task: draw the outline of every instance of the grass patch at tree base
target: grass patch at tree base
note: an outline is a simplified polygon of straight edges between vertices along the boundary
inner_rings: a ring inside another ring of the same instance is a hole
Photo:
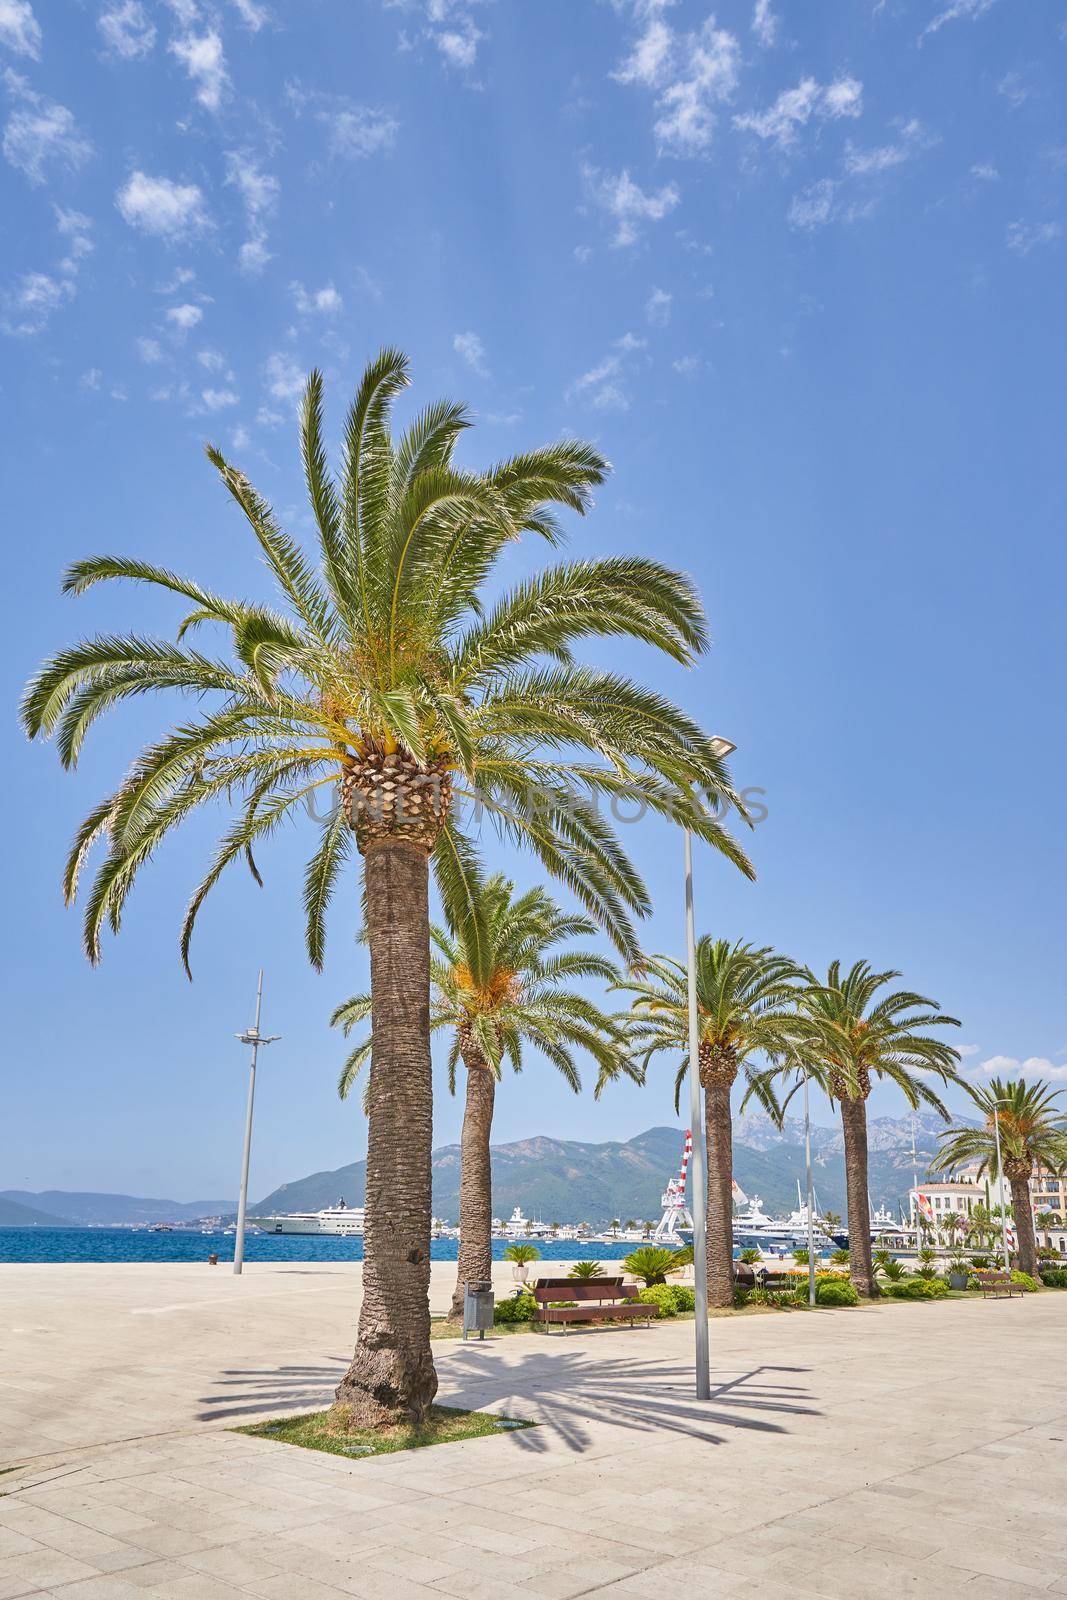
[[[329,1410],[268,1421],[235,1429],[239,1433],[342,1456],[353,1460],[472,1438],[493,1436],[534,1426],[531,1422],[499,1416],[487,1412],[432,1405],[421,1424],[406,1423],[380,1429],[346,1431],[336,1425]]]

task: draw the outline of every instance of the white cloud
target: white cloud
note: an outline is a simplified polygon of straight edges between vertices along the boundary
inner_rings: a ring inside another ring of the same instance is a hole
[[[0,330],[9,335],[28,336],[42,331],[52,314],[75,296],[81,263],[93,250],[90,219],[81,212],[54,207],[57,229],[64,242],[65,253],[51,272],[33,271],[21,275],[10,288],[0,294]]]
[[[39,59],[42,40],[42,31],[28,0],[0,0],[0,41],[16,53]]]
[[[592,258],[593,252],[592,248],[586,245],[579,245],[574,248],[573,255],[576,262],[580,265],[586,265]]]
[[[736,36],[715,26],[714,16],[709,16],[698,30],[678,33],[663,20],[661,5],[637,2],[633,10],[644,26],[630,55],[613,74],[618,82],[640,85],[655,92],[658,115],[653,125],[658,154],[692,157],[706,153],[711,143],[717,119],[715,107],[730,98],[737,86],[740,63],[740,47]]]
[[[670,321],[672,308],[672,294],[662,289],[654,287],[646,303],[646,319],[651,326],[661,328],[667,326]]]
[[[343,299],[331,281],[317,291],[307,291],[302,283],[294,282],[289,286],[298,312],[303,315],[316,313],[329,316],[338,314],[343,308]]]
[[[209,348],[205,348],[197,353],[197,362],[208,371],[217,372],[222,371],[228,367],[228,360],[222,352]],[[233,372],[227,372],[228,379],[232,382]]]
[[[963,1044],[955,1047],[959,1055],[964,1059],[968,1059],[980,1053],[980,1046],[972,1044]]]
[[[947,23],[957,20],[975,20],[990,10],[996,0],[951,0],[951,3],[938,12],[918,37],[920,45],[925,37],[936,33]]]
[[[989,163],[973,164],[970,170],[971,176],[977,180],[985,182],[995,182],[999,180],[1000,174],[997,168]]]
[[[1020,220],[1009,224],[1006,236],[1008,247],[1020,255],[1026,256],[1036,247],[1054,242],[1062,236],[1064,227],[1056,220],[1040,223],[1028,223]]]
[[[1042,1079],[1053,1081],[1067,1081],[1067,1064],[1057,1065],[1047,1058],[1033,1057],[1022,1060],[1004,1055],[996,1055],[983,1061],[975,1067],[968,1069],[968,1074],[975,1077],[995,1077],[1007,1080],[1021,1077],[1027,1080]]]
[[[105,44],[107,54],[117,59],[132,60],[148,54],[153,48],[156,37],[156,29],[139,0],[121,0],[121,2],[101,12],[97,19],[97,25]]]
[[[1019,108],[1031,97],[1032,91],[1021,72],[1014,70],[1007,73],[997,84],[997,93],[1007,99],[1013,107]]]
[[[139,357],[141,361],[147,364],[155,364],[160,362],[163,357],[162,347],[156,339],[142,336],[137,339],[136,343]]]
[[[477,375],[486,379],[489,375],[484,344],[482,340],[475,332],[456,333],[453,339],[453,348],[466,364]]]
[[[822,119],[855,118],[862,112],[862,84],[854,78],[844,76],[823,88],[813,77],[802,79],[795,88],[783,91],[766,111],[735,116],[733,120],[736,128],[756,134],[760,139],[774,143],[779,149],[786,150],[795,144],[799,130],[814,116]]]
[[[205,408],[211,412],[222,410],[237,404],[239,399],[236,393],[230,390],[220,390],[208,388],[201,391],[201,400]]]
[[[676,359],[672,363],[673,370],[681,376],[687,378],[693,378],[701,371],[705,364],[699,357],[690,354]]]
[[[850,142],[847,147],[844,159],[845,170],[851,175],[860,176],[869,176],[889,170],[907,160],[911,152],[903,144],[890,144],[865,150],[854,146]]]
[[[268,391],[273,398],[279,400],[293,400],[302,396],[306,383],[306,374],[292,358],[276,352],[270,356],[264,366],[264,373]]]
[[[217,111],[230,86],[221,37],[213,28],[205,33],[198,35],[190,33],[171,41],[167,48],[183,65],[196,86],[196,97],[199,103],[211,111]]]
[[[204,230],[208,225],[201,189],[196,184],[180,184],[164,177],[154,177],[136,169],[128,181],[117,193],[116,203],[121,214],[128,224],[142,231],[174,242],[185,239]]]
[[[836,185],[832,179],[823,179],[810,185],[792,200],[788,214],[789,225],[809,232],[830,222],[834,210]]]
[[[611,351],[597,364],[574,380],[567,389],[565,398],[569,401],[578,400],[599,411],[627,411],[630,406],[630,397],[626,385],[628,370],[627,357],[647,347],[647,341],[628,332],[616,341]]]
[[[627,168],[615,175],[587,165],[582,167],[582,175],[591,198],[614,219],[616,226],[613,242],[618,248],[633,245],[640,236],[642,223],[660,221],[676,207],[680,199],[680,193],[673,181],[654,193],[647,193],[634,183]]]
[[[770,0],[755,0],[755,4],[752,22],[752,29],[760,45],[766,49],[774,45],[777,39],[779,27],[779,18],[771,11]]]
[[[79,379],[79,386],[84,389],[97,392],[102,387],[103,375],[101,369],[95,367],[86,370]]]
[[[484,35],[469,21],[467,26],[461,32],[453,29],[438,32],[432,36],[437,47],[448,64],[459,69],[469,71],[475,65],[478,43]]]
[[[253,32],[258,32],[270,19],[266,8],[256,3],[256,0],[231,0],[234,6],[245,25]]]
[[[238,424],[232,429],[231,442],[234,451],[240,451],[248,448],[252,441],[251,435],[246,427],[242,424]]]
[[[7,68],[4,73],[4,82],[10,94],[20,103],[11,113],[4,130],[2,143],[3,153],[10,164],[25,174],[32,184],[45,182],[48,167],[58,166],[77,171],[89,158],[93,150],[91,143],[79,131],[69,108],[34,92],[24,78]]]
[[[170,308],[166,311],[166,318],[175,328],[184,333],[195,327],[202,321],[203,315],[201,308],[189,303]]]
[[[393,147],[401,124],[383,108],[357,104],[345,97],[304,89],[299,80],[290,80],[285,87],[286,100],[298,117],[308,110],[314,119],[327,129],[327,152],[336,158],[352,160],[364,159]]]
[[[246,214],[249,235],[239,250],[238,263],[241,269],[250,275],[258,274],[272,257],[267,247],[267,220],[276,212],[280,185],[276,177],[263,171],[256,157],[246,149],[226,153],[226,185],[235,187],[240,195]]]

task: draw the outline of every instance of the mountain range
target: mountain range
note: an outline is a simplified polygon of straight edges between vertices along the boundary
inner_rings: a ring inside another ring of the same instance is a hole
[[[662,1191],[680,1166],[684,1133],[676,1127],[654,1127],[628,1140],[592,1143],[539,1136],[493,1146],[494,1214],[506,1218],[517,1204],[527,1216],[551,1222],[585,1222],[602,1227],[614,1218],[652,1220],[660,1215]],[[235,1200],[182,1201],[85,1192],[0,1190],[0,1227],[124,1225],[190,1221],[207,1216],[233,1216]],[[769,1214],[786,1213],[797,1204],[797,1182],[804,1183],[803,1123],[788,1117],[780,1130],[765,1113],[758,1111],[734,1119],[734,1170],[738,1186],[749,1196],[759,1195]],[[912,1118],[871,1117],[868,1127],[871,1201],[895,1211],[905,1204],[912,1173]],[[257,1216],[323,1209],[343,1197],[348,1204],[363,1204],[366,1163],[358,1162],[333,1170],[316,1172],[277,1188],[251,1208]],[[815,1186],[820,1208],[846,1215],[843,1143],[840,1127],[812,1125],[812,1148]],[[450,1143],[433,1152],[433,1214],[453,1223],[458,1221],[460,1146]],[[934,1113],[923,1112],[916,1117],[916,1169],[926,1171],[944,1125]]]
[[[655,1127],[629,1140],[593,1143],[538,1137],[493,1146],[493,1214],[505,1218],[517,1204],[527,1216],[551,1222],[580,1222],[603,1226],[614,1218],[656,1219],[666,1181],[680,1166],[683,1136],[678,1128]],[[759,1195],[768,1213],[787,1212],[797,1204],[797,1182],[804,1183],[803,1123],[789,1117],[781,1130],[761,1111],[734,1120],[734,1172],[737,1183],[748,1196]],[[912,1117],[870,1119],[869,1127],[871,1197],[875,1206],[885,1205],[895,1212],[906,1203],[912,1176]],[[348,1204],[363,1204],[367,1163],[358,1162],[334,1170],[314,1173],[272,1191],[253,1207],[257,1216],[323,1209],[343,1197]],[[815,1187],[820,1208],[846,1215],[843,1139],[839,1127],[812,1126],[812,1149]],[[452,1143],[433,1152],[433,1214],[452,1224],[458,1221],[460,1146]],[[944,1125],[934,1113],[920,1113],[916,1119],[916,1166],[925,1173]]]

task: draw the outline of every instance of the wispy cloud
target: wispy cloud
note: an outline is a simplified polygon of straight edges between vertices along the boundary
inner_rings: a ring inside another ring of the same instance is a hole
[[[628,169],[612,174],[584,164],[582,174],[587,192],[596,205],[607,213],[615,223],[613,242],[618,248],[636,244],[645,223],[660,221],[679,204],[680,192],[672,181],[655,192],[645,192],[632,180]]]
[[[63,168],[73,171],[83,166],[93,153],[91,142],[79,131],[72,113],[68,108],[35,92],[24,78],[9,68],[3,74],[7,91],[17,103],[4,128],[2,147],[5,158],[34,184],[43,184],[52,168]]]
[[[483,378],[488,378],[489,372],[484,343],[477,333],[469,331],[456,334],[453,339],[453,349],[475,374]]]
[[[182,64],[195,85],[197,101],[210,111],[217,112],[230,87],[221,35],[213,28],[201,34],[190,32],[171,40],[167,48]]]
[[[74,298],[83,261],[93,250],[90,217],[75,210],[55,207],[56,226],[62,241],[63,255],[51,271],[32,271],[22,274],[0,297],[0,330],[9,335],[30,336],[43,331],[54,313]]]
[[[655,92],[657,113],[653,128],[658,154],[688,157],[703,155],[710,148],[717,120],[717,108],[734,94],[738,81],[741,55],[737,36],[716,26],[715,18],[710,15],[699,29],[683,32],[675,30],[665,21],[661,4],[634,0],[633,9],[642,30],[635,41],[631,53],[612,74],[620,83],[640,85]]]
[[[181,184],[164,177],[155,177],[136,169],[127,182],[117,193],[116,204],[125,221],[131,226],[172,243],[184,242],[205,230],[209,225],[200,188],[194,184]]]
[[[270,21],[270,17],[266,8],[255,0],[230,0],[242,21],[252,32],[257,32]]]
[[[833,180],[826,178],[811,184],[793,198],[788,211],[788,219],[791,226],[803,231],[812,231],[829,223],[834,211],[837,186]]]
[[[200,307],[190,303],[186,303],[168,309],[165,314],[167,321],[177,330],[182,333],[189,332],[201,322],[203,317],[203,312]]]
[[[305,388],[307,375],[292,357],[279,353],[274,353],[267,360],[264,366],[264,374],[267,390],[271,397],[280,401],[292,401],[301,397]]]
[[[42,31],[29,0],[0,0],[0,42],[16,53],[26,55],[34,59],[40,59],[42,39]]]
[[[1057,1064],[1047,1058],[1032,1057],[1021,1060],[1004,1055],[995,1055],[966,1070],[969,1077],[995,1077],[1007,1080],[1022,1077],[1028,1080],[1039,1079],[1054,1081],[1067,1081],[1067,1064]]]
[[[1061,223],[1055,220],[1033,223],[1017,220],[1007,226],[1006,241],[1009,248],[1022,256],[1028,256],[1035,248],[1055,242],[1062,237],[1064,229]]]
[[[159,364],[163,358],[163,350],[158,340],[145,336],[137,337],[136,344],[139,359],[146,364]]]
[[[669,324],[671,317],[673,297],[671,293],[655,286],[645,304],[646,319],[650,326],[661,328]]]
[[[290,288],[297,311],[302,315],[317,314],[331,316],[338,314],[343,308],[343,299],[331,281],[316,291],[308,291],[301,282],[292,282]]]
[[[157,30],[139,0],[122,0],[122,2],[104,10],[98,15],[97,26],[104,42],[106,54],[115,59],[132,60],[145,56],[154,48]]]
[[[1005,74],[997,84],[997,93],[1004,98],[1015,108],[1019,108],[1030,99],[1033,91],[1022,72],[1018,70],[1012,70]]]
[[[813,118],[824,120],[858,117],[862,111],[862,83],[855,78],[844,76],[823,87],[812,77],[803,78],[794,88],[782,92],[768,109],[762,112],[751,112],[735,116],[733,120],[736,129],[753,133],[762,140],[770,142],[782,150],[788,150],[796,143],[800,130]]]
[[[995,182],[999,180],[1000,176],[999,170],[991,163],[980,163],[973,165],[970,169],[970,176],[981,182]]]
[[[996,0],[951,0],[951,3],[941,9],[930,21],[919,36],[919,45],[927,37],[936,33],[948,23],[959,20],[975,20],[991,9]]]
[[[646,341],[627,331],[614,345],[605,357],[571,383],[566,392],[566,400],[583,402],[598,411],[627,411],[631,402],[626,380],[631,357],[646,348]]]
[[[764,48],[770,48],[776,43],[779,32],[780,20],[771,8],[770,0],[755,0],[755,4],[751,26],[758,43]]]
[[[400,125],[393,114],[380,107],[357,104],[346,97],[304,88],[299,80],[290,80],[285,86],[286,100],[297,117],[307,114],[326,128],[328,153],[335,158],[351,160],[365,159],[393,148]]]
[[[256,156],[246,150],[235,150],[226,153],[226,185],[236,188],[243,204],[247,221],[248,236],[239,249],[238,262],[241,270],[253,276],[261,272],[271,257],[267,245],[268,237],[267,222],[276,210],[280,186],[276,177],[263,171]]]

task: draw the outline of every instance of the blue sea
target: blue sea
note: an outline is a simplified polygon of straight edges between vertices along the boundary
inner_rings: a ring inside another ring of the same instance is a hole
[[[0,1228],[0,1263],[206,1262],[210,1253],[217,1253],[221,1262],[233,1260],[234,1234],[177,1231],[160,1233],[122,1228],[29,1228]],[[363,1241],[359,1238],[247,1234],[245,1248],[245,1261],[362,1261]],[[620,1259],[636,1248],[633,1243],[577,1241],[538,1242],[542,1260]],[[431,1255],[433,1260],[456,1260],[457,1241],[444,1239],[431,1242]],[[507,1241],[494,1240],[494,1259],[503,1259]]]

